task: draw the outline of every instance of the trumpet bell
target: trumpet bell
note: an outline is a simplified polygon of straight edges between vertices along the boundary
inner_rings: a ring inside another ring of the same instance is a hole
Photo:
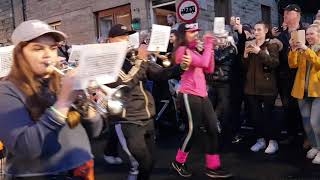
[[[119,100],[109,100],[108,103],[108,107],[107,105],[108,110],[111,115],[118,115],[122,113],[124,109],[124,105],[123,102],[122,102]]]
[[[66,119],[68,126],[72,129],[74,128],[80,123],[81,117],[80,113],[76,111],[70,111],[67,116],[67,119]]]
[[[118,115],[123,112],[125,104],[126,95],[128,94],[129,88],[130,87],[123,85],[121,85],[117,87],[112,89],[111,88],[112,92],[110,95],[109,93],[110,97],[111,98],[109,98],[107,107],[108,111],[111,115]]]

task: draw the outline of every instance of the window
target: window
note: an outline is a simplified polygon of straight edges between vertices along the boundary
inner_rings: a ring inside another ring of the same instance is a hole
[[[58,22],[49,23],[50,26],[55,30],[61,30],[61,21],[56,21]]]
[[[97,39],[105,39],[108,37],[108,33],[113,24],[122,24],[124,25],[131,30],[131,24],[132,22],[130,5],[124,5],[126,6],[122,6],[114,8],[101,11],[96,13],[97,21]]]
[[[265,5],[261,5],[261,10],[262,20],[269,24],[271,24],[271,9],[270,7]]]
[[[167,15],[172,14],[176,20],[177,22],[177,17],[175,17],[176,11],[176,2],[173,0],[153,0],[152,3],[152,11],[153,21],[152,23],[163,25],[168,25],[167,19]]]
[[[159,5],[172,4],[172,1],[175,5],[175,0],[152,0],[152,5],[155,6]]]
[[[225,17],[226,24],[229,24],[230,19],[231,15],[231,7],[230,0],[216,0],[214,1],[215,5],[214,3],[215,13],[215,17]]]

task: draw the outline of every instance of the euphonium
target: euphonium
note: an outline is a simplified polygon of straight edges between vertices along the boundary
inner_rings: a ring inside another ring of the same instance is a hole
[[[135,64],[135,62],[137,58],[138,50],[132,46],[129,46],[128,49],[126,56],[127,59],[133,64]]]

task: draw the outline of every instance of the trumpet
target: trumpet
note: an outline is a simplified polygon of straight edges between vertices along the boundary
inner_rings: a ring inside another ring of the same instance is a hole
[[[82,89],[82,93],[77,94],[76,100],[71,106],[73,110],[69,111],[67,118],[67,123],[71,129],[75,127],[80,123],[81,116],[87,118],[89,109],[92,108],[96,112],[103,117],[105,117],[108,115],[119,115],[124,110],[125,106],[125,99],[127,92],[130,89],[124,85],[120,85],[115,88],[111,88],[105,85],[98,84],[94,79],[88,83],[88,88]],[[63,76],[65,75],[65,73],[75,68],[77,64],[70,63],[64,62],[66,66],[63,66],[63,69],[60,69],[50,64],[51,68]]]

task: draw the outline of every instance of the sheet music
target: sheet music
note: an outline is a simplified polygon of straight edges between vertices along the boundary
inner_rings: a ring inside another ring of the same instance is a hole
[[[96,44],[86,45],[81,48],[80,54],[80,58],[78,76],[78,80],[77,85],[74,89],[82,89],[87,87],[89,81],[94,80],[99,84],[107,84],[115,82],[122,67],[127,51],[128,46],[128,42],[121,42],[117,43],[112,43]]]
[[[140,43],[139,38],[139,33],[137,32],[131,35],[129,35],[129,44],[131,47],[132,45],[134,49],[135,47],[135,49],[139,47]]]
[[[225,18],[223,17],[215,17],[214,20],[214,34],[221,34],[225,33]]]
[[[69,60],[67,61],[72,62],[78,62],[80,60],[80,56],[81,48],[85,46],[86,45],[73,45],[71,46],[71,50],[69,58]]]
[[[1,47],[0,50],[0,78],[7,76],[9,73],[10,72],[13,61],[13,51],[14,47],[13,45],[11,46]]]
[[[152,26],[152,31],[150,41],[148,48],[148,51],[153,51],[166,52],[167,50],[168,45],[170,36],[171,28],[172,27],[166,26],[154,24]]]

